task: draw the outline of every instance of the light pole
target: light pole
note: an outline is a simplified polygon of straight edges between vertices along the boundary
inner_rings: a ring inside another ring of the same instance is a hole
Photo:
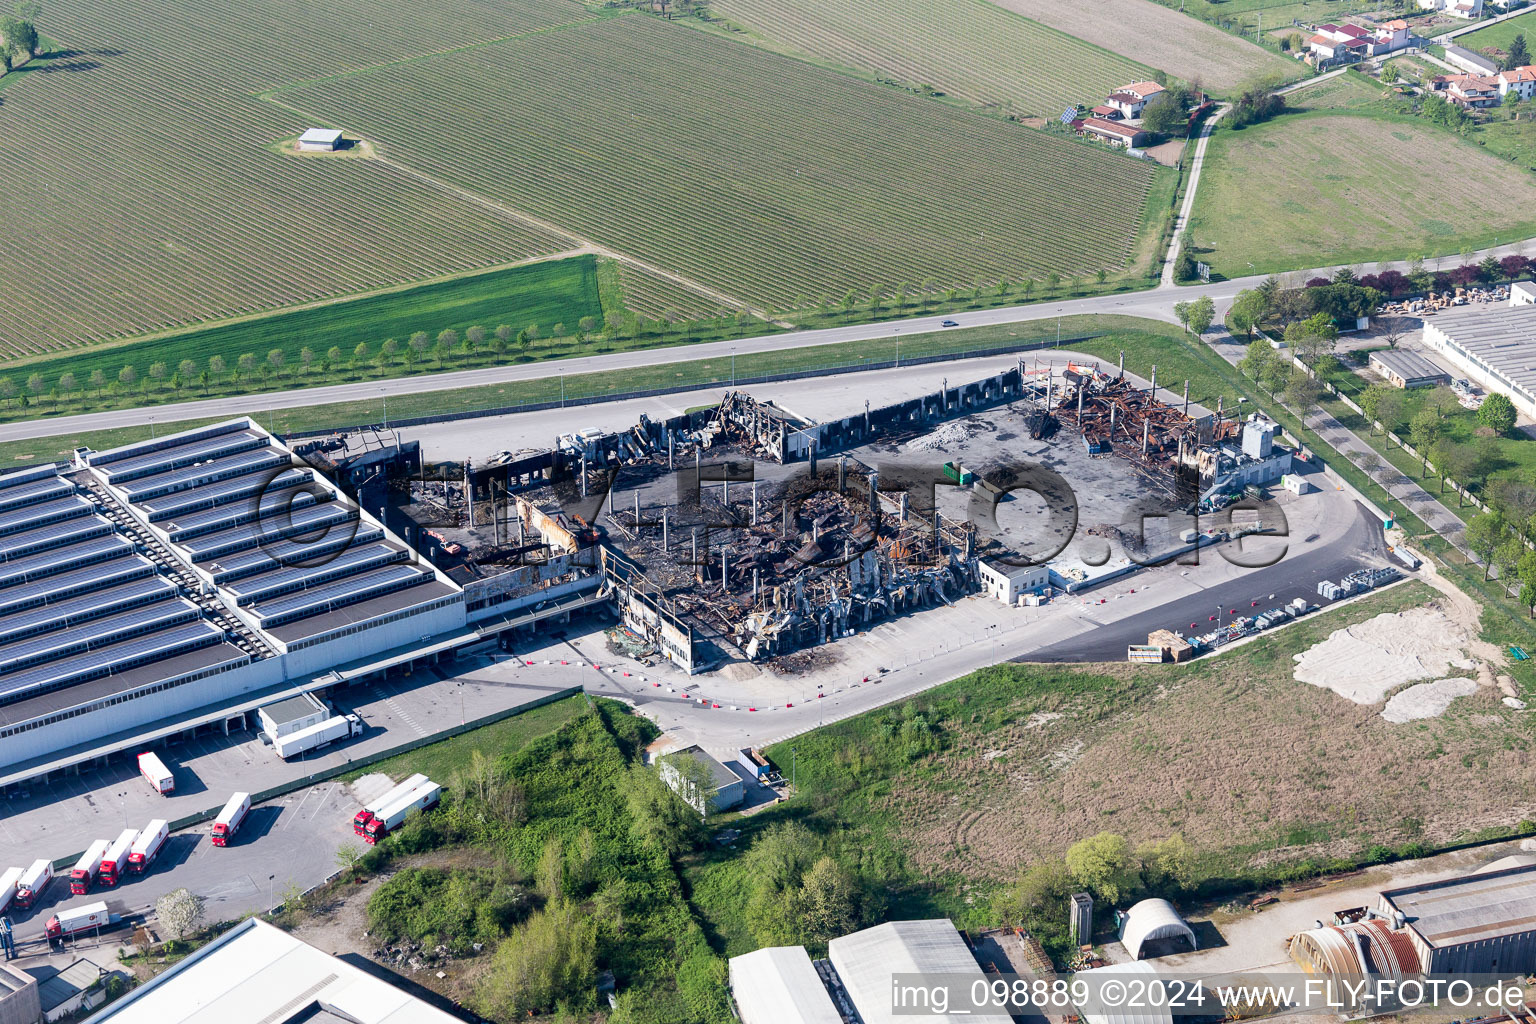
[[[791,747],[792,763],[792,779],[791,786],[793,791],[797,792],[797,769],[796,750],[794,746]]]
[[[735,358],[736,355],[734,345],[731,349],[730,358],[730,374],[732,387],[734,388],[736,381]]]
[[[388,432],[387,393],[387,389],[381,386],[380,390],[383,401],[383,426],[385,431]]]

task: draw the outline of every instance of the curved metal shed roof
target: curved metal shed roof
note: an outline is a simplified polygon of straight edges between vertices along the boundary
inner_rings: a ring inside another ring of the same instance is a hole
[[[1129,909],[1121,930],[1121,941],[1133,959],[1141,960],[1143,944],[1155,939],[1182,936],[1188,938],[1192,948],[1199,948],[1193,931],[1168,901],[1158,898],[1142,900]]]
[[[1132,1008],[1121,1005],[1110,1007],[1096,1007],[1090,997],[1081,1007],[1086,1024],[1172,1024],[1173,1016],[1168,999],[1161,1000],[1163,1005]],[[1096,984],[1111,975],[1122,978],[1128,975],[1142,977],[1156,976],[1159,972],[1151,962],[1134,961],[1106,966],[1076,975],[1090,983],[1090,992],[1097,991]],[[1155,1001],[1150,998],[1139,1001],[1144,1003]]]
[[[1415,973],[1420,970],[1419,955],[1410,937],[1405,932],[1392,930],[1388,923],[1377,917],[1343,925],[1322,927],[1299,933],[1291,940],[1291,956],[1303,969],[1320,974],[1398,974]]]

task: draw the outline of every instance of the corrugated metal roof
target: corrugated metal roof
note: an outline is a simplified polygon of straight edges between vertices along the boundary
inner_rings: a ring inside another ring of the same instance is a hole
[[[766,948],[729,959],[729,973],[731,989],[744,1024],[841,1024],[841,1018],[804,948],[795,946]]]
[[[892,975],[919,973],[962,975],[985,978],[977,962],[949,919],[891,922],[831,940],[828,954],[865,1024],[910,1024],[912,1016],[895,1016],[892,1003]],[[920,1019],[931,1024],[1013,1024],[1006,1014],[949,1014],[927,1014]]]
[[[1144,944],[1155,939],[1176,937],[1182,935],[1188,938],[1192,948],[1197,948],[1197,941],[1193,931],[1168,901],[1156,898],[1140,901],[1129,909],[1121,931],[1121,941],[1133,959],[1140,960]]]
[[[1488,308],[1465,307],[1441,312],[1425,328],[1442,334],[1459,350],[1504,378],[1531,398],[1536,400],[1536,305],[1516,305]]]
[[[1371,919],[1338,926],[1328,926],[1299,933],[1292,940],[1292,958],[1303,966],[1325,974],[1397,974],[1418,972],[1420,967],[1418,954],[1409,936],[1392,928],[1381,919]]]
[[[1417,353],[1397,350],[1373,352],[1370,356],[1370,361],[1379,365],[1392,374],[1407,380],[1411,380],[1435,377],[1450,377],[1449,373],[1427,358]]]
[[[1514,934],[1536,931],[1536,866],[1520,866],[1503,871],[1480,873],[1421,886],[1387,891],[1381,894],[1383,903],[1404,913],[1409,927],[1432,947],[1454,946]]]
[[[1086,1024],[1172,1024],[1173,1016],[1170,1005],[1171,999],[1164,999],[1162,1006],[1139,1005],[1135,1007],[1105,1008],[1096,1008],[1091,1004],[1081,1007]],[[1083,976],[1090,984],[1090,992],[1096,992],[1098,984],[1108,975],[1121,976],[1153,977],[1159,973],[1150,962],[1137,961],[1110,965],[1092,970]],[[1138,1004],[1153,1002],[1148,989],[1148,998],[1137,1000]]]

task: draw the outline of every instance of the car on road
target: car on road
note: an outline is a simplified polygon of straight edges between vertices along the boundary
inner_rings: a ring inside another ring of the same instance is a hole
[[[960,326],[958,322],[952,319],[946,319],[941,322],[941,327],[955,327]]]

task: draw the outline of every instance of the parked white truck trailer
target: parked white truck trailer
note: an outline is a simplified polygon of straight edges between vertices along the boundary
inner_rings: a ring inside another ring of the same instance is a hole
[[[123,874],[127,871],[129,855],[138,837],[138,831],[130,828],[122,831],[116,839],[112,841],[102,859],[100,867],[100,881],[104,886],[115,887]]]
[[[157,856],[168,838],[168,823],[162,819],[155,819],[148,824],[135,841],[128,856],[128,868],[134,873],[144,873]]]
[[[273,747],[280,757],[287,759],[309,751],[318,749],[336,741],[361,735],[364,726],[357,714],[347,714],[334,717],[295,732],[278,737],[273,740]]]
[[[242,825],[250,810],[251,805],[249,793],[238,792],[233,794],[213,823],[211,834],[211,841],[214,846],[226,847]]]
[[[15,898],[16,906],[23,909],[31,907],[53,879],[52,861],[45,859],[38,859],[32,863],[21,878]]]
[[[89,892],[90,888],[97,880],[103,859],[110,844],[109,840],[102,839],[94,841],[91,845],[80,857],[70,874],[70,892],[75,895],[83,895]]]
[[[0,914],[4,914],[16,895],[25,869],[18,867],[13,867],[0,874]]]
[[[145,752],[138,755],[138,764],[141,775],[162,795],[168,795],[173,792],[175,787],[174,776],[159,757],[154,752]]]
[[[354,833],[359,836],[363,835],[368,824],[380,812],[430,780],[424,774],[416,773],[392,788],[368,804],[355,815],[353,823]]]
[[[441,788],[437,783],[427,782],[382,811],[365,828],[363,838],[370,845],[375,844],[401,825],[411,812],[417,810],[425,811],[436,805],[440,797]]]
[[[58,940],[79,932],[95,930],[108,927],[121,921],[121,915],[112,913],[104,901],[62,910],[48,920],[45,926],[45,932],[49,940]]]

